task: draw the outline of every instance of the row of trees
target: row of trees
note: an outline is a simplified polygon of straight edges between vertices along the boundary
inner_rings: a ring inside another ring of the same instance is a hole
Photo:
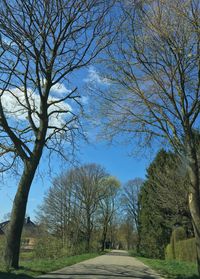
[[[153,161],[147,169],[147,175],[145,181],[139,178],[131,180],[121,186],[119,181],[107,173],[104,168],[96,164],[88,164],[73,168],[61,174],[54,179],[50,188],[44,198],[42,205],[38,208],[37,215],[38,222],[42,230],[40,232],[46,236],[49,235],[49,241],[53,243],[50,251],[56,247],[58,253],[65,251],[68,253],[77,253],[108,248],[117,248],[132,249],[144,256],[158,258],[164,258],[165,249],[170,240],[172,233],[177,227],[181,227],[184,232],[185,237],[191,238],[194,234],[187,199],[187,184],[190,182],[188,176],[177,155],[171,152],[160,150]],[[44,243],[44,238],[37,243],[43,247],[37,251],[41,255],[41,249],[46,251],[43,256],[48,255],[48,248],[45,243],[49,246],[48,241]]]
[[[139,213],[140,209],[139,202],[139,195],[143,183],[142,179],[138,178],[128,181],[125,185],[121,186],[119,181],[107,173],[104,168],[96,164],[87,164],[80,167],[72,168],[65,173],[60,175],[54,179],[52,185],[46,194],[42,204],[38,209],[37,214],[38,223],[52,235],[61,240],[65,248],[73,251],[82,248],[85,252],[94,249],[100,249],[121,247],[129,249],[133,248],[137,248],[139,225]]]
[[[122,247],[128,249],[134,249],[142,255],[149,257],[160,258],[164,258],[166,245],[170,242],[170,238],[174,229],[180,227],[184,230],[187,238],[193,237],[194,233],[187,199],[189,178],[187,173],[178,156],[174,153],[160,150],[153,161],[147,169],[147,175],[145,180],[138,178],[129,181],[120,187],[119,181],[115,178],[107,174],[104,168],[99,165],[93,164],[89,164],[74,168],[59,176],[54,180],[44,199],[43,203],[38,210],[38,220],[41,225],[45,227],[48,233],[55,236],[62,241],[63,247],[74,250],[81,247],[85,250],[111,248]]]
[[[97,237],[102,250],[104,250],[106,244],[109,228],[111,228],[117,206],[116,204],[117,194],[119,190],[120,184],[116,178],[109,176],[101,166],[94,164],[89,164],[72,169],[55,179],[44,200],[38,212],[39,223],[43,224],[48,230],[48,232],[63,240],[63,246],[65,246],[73,248],[85,245],[85,250],[87,251],[91,250],[91,240],[94,235]]]

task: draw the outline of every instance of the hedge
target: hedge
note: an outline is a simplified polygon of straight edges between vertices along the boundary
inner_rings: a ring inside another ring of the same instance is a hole
[[[168,244],[165,251],[165,258],[168,260],[177,259],[175,260],[190,262],[195,262],[196,264],[196,249],[195,238],[190,238],[192,239],[182,240],[178,241],[173,244],[174,245],[174,250],[173,252],[172,245],[172,244]]]

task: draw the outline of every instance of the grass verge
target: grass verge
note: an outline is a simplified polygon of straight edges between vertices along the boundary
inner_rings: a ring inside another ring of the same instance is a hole
[[[141,257],[137,257],[137,259],[138,259],[156,271],[162,276],[165,278],[170,279],[199,279],[198,273],[197,272],[197,268],[196,264],[184,262],[173,261],[163,260],[153,259],[149,259]]]
[[[78,263],[85,260],[99,256],[99,253],[89,253],[87,254],[77,255],[73,256],[63,257],[56,259],[35,259],[31,261],[21,261],[20,264],[20,269],[16,271],[12,270],[8,272],[4,269],[2,265],[0,265],[0,278],[3,279],[31,279],[35,277],[55,270]]]

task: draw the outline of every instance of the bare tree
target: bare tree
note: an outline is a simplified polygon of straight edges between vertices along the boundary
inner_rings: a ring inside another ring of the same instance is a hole
[[[79,107],[81,103],[77,88],[70,81],[73,72],[87,65],[111,42],[107,38],[111,31],[111,26],[108,16],[112,1],[82,1],[78,0],[62,1],[51,0],[47,1],[41,0],[37,1],[7,0],[2,0],[0,6],[0,45],[1,49],[0,64],[0,82],[1,86],[0,97],[0,127],[1,171],[11,168],[15,162],[21,164],[22,173],[13,205],[7,240],[5,255],[6,266],[18,268],[20,240],[29,191],[45,146],[51,151],[57,151],[60,155],[64,154],[62,148],[74,146],[76,133],[79,128]]]
[[[200,29],[200,4],[198,0],[161,0],[151,1],[121,1],[122,11],[121,31],[116,38],[116,42],[110,49],[106,60],[108,73],[107,78],[110,82],[109,88],[100,94],[104,101],[99,108],[105,117],[103,119],[106,128],[104,132],[110,137],[123,133],[133,139],[139,135],[140,143],[143,142],[145,147],[153,139],[158,137],[175,149],[186,166],[189,174],[190,179],[188,200],[196,238],[198,262],[198,269],[200,274],[200,178],[197,150],[200,111]]]
[[[78,213],[76,206],[76,194],[73,187],[73,183],[71,181],[69,171],[61,175],[60,175],[54,179],[52,185],[49,189],[44,198],[42,205],[38,208],[37,212],[37,216],[39,223],[44,225],[48,230],[48,231],[56,236],[62,240],[63,246],[67,244],[70,246],[74,245],[75,236],[79,233],[79,222],[76,222],[77,218],[79,218]]]
[[[107,175],[103,168],[101,166],[94,164],[90,164],[80,167],[74,168],[59,176],[54,180],[52,185],[45,196],[44,200],[38,211],[38,218],[39,222],[45,224],[49,231],[58,237],[62,239],[64,245],[68,244],[69,247],[79,248],[82,240],[86,240],[86,250],[90,250],[91,237],[96,226],[99,226],[100,232],[102,230],[104,248],[106,239],[109,222],[111,221],[115,210],[115,200],[118,189],[120,185],[116,178]]]
[[[139,178],[135,178],[135,179],[130,180],[124,185],[123,189],[122,198],[121,196],[122,205],[124,209],[128,219],[131,219],[135,230],[138,232],[139,220],[139,213],[140,209],[139,200],[139,196],[141,189],[142,186],[144,182],[143,179]]]
[[[108,176],[104,169],[100,166],[95,164],[86,164],[79,168],[75,168],[71,173],[71,181],[73,182],[76,193],[79,206],[81,210],[81,217],[82,225],[84,232],[86,243],[86,251],[90,251],[91,238],[94,227],[95,218],[95,214],[98,208],[100,201],[107,195],[107,191],[104,181]]]
[[[102,231],[102,235],[101,239],[102,245],[101,249],[104,251],[106,247],[106,243],[108,232],[109,226],[112,222],[114,215],[115,214],[117,209],[116,200],[118,191],[120,186],[120,182],[114,177],[110,176],[112,177],[107,177],[103,182],[105,189],[105,194],[104,198],[100,200],[99,205],[99,209],[97,213],[99,217],[100,221],[100,227]]]

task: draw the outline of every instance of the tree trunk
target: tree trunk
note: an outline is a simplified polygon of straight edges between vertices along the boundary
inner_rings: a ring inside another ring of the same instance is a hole
[[[18,187],[17,192],[14,199],[11,217],[6,235],[6,245],[4,257],[6,266],[9,268],[11,267],[17,269],[19,266],[19,262],[20,244],[22,231],[24,222],[29,191],[38,165],[38,163],[34,162],[25,163],[23,173],[20,180]]]
[[[86,252],[90,252],[90,231],[87,231],[86,242]]]
[[[191,149],[191,152],[189,152],[188,159],[188,168],[191,185],[189,189],[189,207],[192,218],[192,220],[194,231],[196,243],[197,259],[198,271],[200,275],[200,186],[198,160],[195,151]]]
[[[90,213],[87,212],[87,227],[86,231],[87,235],[86,236],[86,252],[89,252],[90,251],[90,247],[91,233],[91,222]]]
[[[102,240],[102,245],[101,250],[104,251],[106,247],[105,246],[107,235],[107,228],[108,226],[106,222],[103,227]]]
[[[101,249],[102,253],[105,249],[106,235],[107,234],[103,233],[102,241],[102,245]]]

